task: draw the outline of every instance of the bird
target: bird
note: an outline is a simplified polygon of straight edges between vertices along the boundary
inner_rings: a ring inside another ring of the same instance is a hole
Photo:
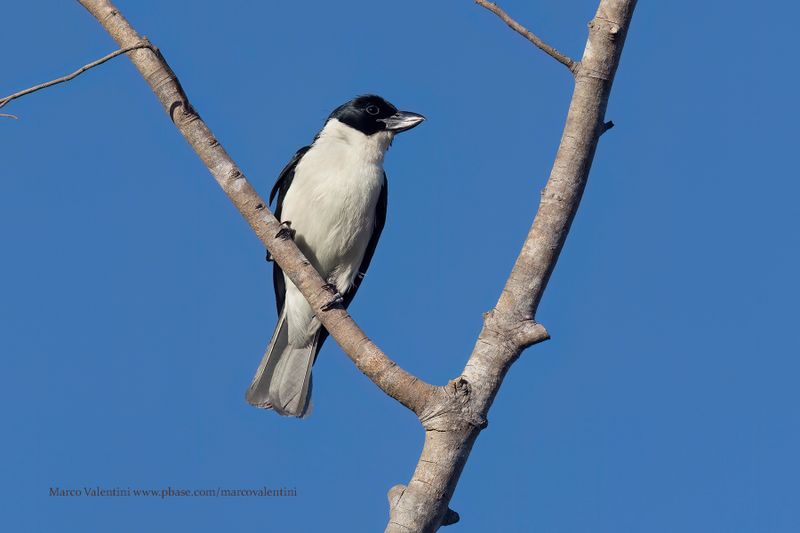
[[[275,215],[281,223],[280,237],[293,239],[298,247],[323,278],[333,297],[324,310],[337,306],[347,308],[355,295],[369,266],[386,220],[388,197],[388,186],[383,164],[385,154],[397,134],[412,129],[426,119],[422,114],[400,110],[380,96],[368,94],[355,97],[334,109],[310,145],[299,149],[281,172],[269,196],[269,204],[277,196]],[[254,406],[273,410],[281,415],[302,418],[310,415],[312,383],[311,369],[328,334],[304,297],[276,263],[273,263],[273,281],[278,317],[274,332],[246,395],[247,402]]]

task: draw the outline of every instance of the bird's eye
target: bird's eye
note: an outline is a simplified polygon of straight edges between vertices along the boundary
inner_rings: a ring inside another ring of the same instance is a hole
[[[370,104],[365,109],[368,114],[372,115],[376,115],[380,112],[379,107],[373,104]]]

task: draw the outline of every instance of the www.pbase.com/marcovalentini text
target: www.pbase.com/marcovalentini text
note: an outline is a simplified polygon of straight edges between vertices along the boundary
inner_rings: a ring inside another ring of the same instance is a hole
[[[215,488],[211,489],[182,489],[170,487],[159,489],[122,488],[118,487],[110,488],[97,486],[93,487],[72,488],[49,487],[49,496],[78,497],[159,497],[163,499],[171,497],[288,497],[297,496],[297,489],[264,487],[258,488],[234,489]]]

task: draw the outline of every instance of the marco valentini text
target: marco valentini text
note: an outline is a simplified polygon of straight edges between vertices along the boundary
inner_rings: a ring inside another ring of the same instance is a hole
[[[49,496],[68,497],[157,497],[163,499],[173,497],[293,497],[298,495],[297,489],[281,488],[276,489],[264,487],[252,489],[224,489],[220,488],[210,489],[183,489],[168,487],[161,489],[154,489],[122,488],[118,487],[110,488],[97,486],[93,487],[71,488],[49,487]]]

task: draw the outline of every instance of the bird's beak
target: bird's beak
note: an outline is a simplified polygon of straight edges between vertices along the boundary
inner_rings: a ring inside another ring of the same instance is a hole
[[[386,125],[386,129],[395,133],[406,131],[416,126],[425,120],[424,116],[416,113],[404,111],[400,111],[391,116],[377,120],[384,122]]]

